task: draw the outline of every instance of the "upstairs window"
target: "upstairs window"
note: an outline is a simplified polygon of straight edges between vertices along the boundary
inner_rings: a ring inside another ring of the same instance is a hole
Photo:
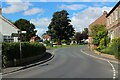
[[[107,26],[109,26],[109,17],[107,20]]]
[[[118,31],[119,34],[119,38],[120,36],[120,25],[119,28],[119,33]]]
[[[116,10],[116,20],[118,20],[118,12],[120,11]]]
[[[112,14],[113,22],[115,21],[114,15],[114,11]]]
[[[109,19],[110,25],[111,23],[111,17],[110,15]]]

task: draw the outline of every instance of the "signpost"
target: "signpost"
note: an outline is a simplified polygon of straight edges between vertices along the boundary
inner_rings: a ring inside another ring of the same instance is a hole
[[[25,35],[26,31],[22,31],[20,30],[18,31],[18,35],[19,39],[18,37],[20,44],[20,59],[22,59],[22,53],[21,40],[21,33],[24,33]]]

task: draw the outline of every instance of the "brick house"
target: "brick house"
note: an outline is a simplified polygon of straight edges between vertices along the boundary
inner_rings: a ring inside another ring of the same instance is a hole
[[[105,10],[102,15],[89,25],[88,30],[88,35],[89,33],[88,38],[88,47],[90,48],[94,48],[94,45],[92,45],[92,37],[91,32],[92,34],[91,29],[94,25],[106,25],[106,18],[107,12]]]
[[[112,39],[120,37],[120,0],[107,15],[106,17],[107,19],[107,26],[106,27],[108,31],[108,36],[110,37],[111,41]]]
[[[37,36],[33,36],[30,40],[30,42],[40,42],[40,38],[37,34]]]
[[[52,36],[50,36],[46,34],[46,35],[43,36],[44,42],[46,40],[50,41],[51,37]]]

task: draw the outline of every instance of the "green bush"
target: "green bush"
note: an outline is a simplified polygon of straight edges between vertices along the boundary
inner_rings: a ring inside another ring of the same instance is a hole
[[[45,46],[42,45],[44,44],[36,43],[22,43],[22,56],[23,58],[30,57],[43,54],[46,50]]]
[[[109,44],[107,48],[102,50],[102,52],[109,54],[115,55],[116,57],[116,58],[120,59],[120,38],[115,38],[117,39],[113,39],[111,43]]]
[[[50,45],[50,41],[46,40],[44,42],[48,47]]]
[[[9,43],[6,42],[2,43],[2,58],[4,62],[9,61],[14,61],[14,59],[20,59],[20,43]],[[45,53],[46,49],[45,46],[41,45],[43,44],[37,43],[31,43],[27,42],[23,42],[21,43],[22,53],[22,58],[26,58],[35,56],[39,55],[43,55],[41,54]]]
[[[66,43],[66,40],[63,40],[60,42],[65,43]]]
[[[71,41],[72,40],[62,40],[61,42],[66,44],[69,45],[70,45]]]
[[[103,38],[100,40],[100,43],[98,47],[97,46],[97,50],[101,51],[101,50],[105,49],[108,45],[106,45],[110,43],[110,39],[107,37]]]

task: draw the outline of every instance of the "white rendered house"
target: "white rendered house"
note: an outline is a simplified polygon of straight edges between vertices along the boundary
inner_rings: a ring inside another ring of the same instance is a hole
[[[0,42],[18,42],[18,37],[12,37],[12,33],[18,33],[18,31],[19,29],[8,20],[4,17],[3,17],[1,13],[1,8],[0,10]]]

